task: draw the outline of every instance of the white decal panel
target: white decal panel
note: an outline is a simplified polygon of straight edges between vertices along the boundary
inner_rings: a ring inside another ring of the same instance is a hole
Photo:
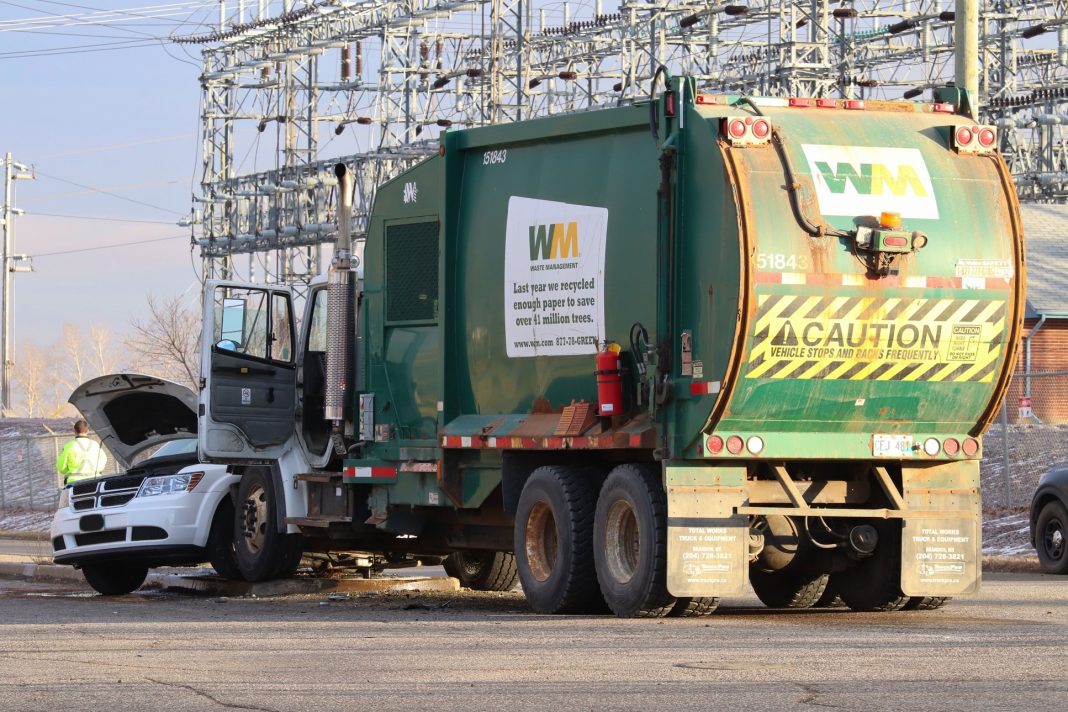
[[[871,147],[801,144],[815,188],[821,213],[828,216],[879,216],[882,211],[898,212],[904,218],[939,219],[939,211],[932,181],[921,151],[912,148]]]
[[[604,272],[608,209],[512,196],[509,201],[507,218],[504,281],[504,308],[508,357],[593,354],[604,339]]]

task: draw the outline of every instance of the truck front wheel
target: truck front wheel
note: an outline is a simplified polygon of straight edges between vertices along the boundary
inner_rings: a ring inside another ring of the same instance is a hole
[[[597,503],[594,528],[594,554],[598,582],[605,601],[611,610],[620,618],[665,616],[675,610],[676,599],[669,594],[666,587],[666,544],[667,504],[656,466],[626,464],[614,467],[603,485]]]
[[[277,498],[269,471],[257,468],[250,470],[242,476],[238,491],[238,510],[235,514],[235,527],[234,542],[237,565],[243,578],[248,581],[254,582],[286,577],[292,574],[299,563],[302,547],[301,536],[279,532],[276,524]]]
[[[527,601],[537,613],[577,613],[596,608],[598,594],[593,562],[592,533],[596,494],[592,478],[583,469],[555,466],[544,466],[536,469],[527,480],[520,496],[515,519],[514,547],[518,574]]]

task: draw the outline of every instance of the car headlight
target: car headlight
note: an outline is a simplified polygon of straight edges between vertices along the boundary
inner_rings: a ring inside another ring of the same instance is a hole
[[[58,505],[57,509],[60,509],[68,507],[70,503],[70,487],[63,487],[60,493]]]
[[[136,497],[144,497],[191,492],[199,483],[204,475],[203,471],[171,475],[147,477],[142,483]]]

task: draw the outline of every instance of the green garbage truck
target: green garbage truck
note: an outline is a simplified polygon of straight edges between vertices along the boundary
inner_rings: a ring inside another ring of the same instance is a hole
[[[287,287],[212,281],[206,285],[198,446],[203,460],[230,463],[242,476],[237,497],[237,561],[247,579],[268,578],[292,568],[302,545],[361,550],[384,558],[441,555],[467,586],[495,590],[519,583],[532,609],[545,613],[610,610],[620,617],[701,614],[748,587],[769,607],[809,607],[838,601],[862,611],[935,608],[981,584],[981,436],[1001,406],[1019,342],[1025,278],[1021,222],[1011,177],[998,151],[998,132],[967,117],[967,92],[944,89],[934,103],[717,95],[698,92],[692,79],[663,75],[645,103],[442,134],[439,152],[378,189],[361,252],[350,245],[347,170],[340,165],[339,237],[330,273],[308,287],[299,320]]]

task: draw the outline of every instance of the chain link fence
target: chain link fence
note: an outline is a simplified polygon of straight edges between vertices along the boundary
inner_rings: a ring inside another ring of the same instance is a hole
[[[0,427],[0,511],[20,510],[34,512],[54,511],[58,503],[61,481],[55,469],[56,460],[65,443],[73,437],[72,420],[5,419]],[[104,470],[105,474],[115,474],[116,465],[110,458]]]
[[[1014,374],[999,418],[986,433],[983,440],[984,456],[981,465],[981,481],[985,511],[991,512],[1027,509],[1042,474],[1055,466],[1068,463],[1068,371],[1019,373]]]

